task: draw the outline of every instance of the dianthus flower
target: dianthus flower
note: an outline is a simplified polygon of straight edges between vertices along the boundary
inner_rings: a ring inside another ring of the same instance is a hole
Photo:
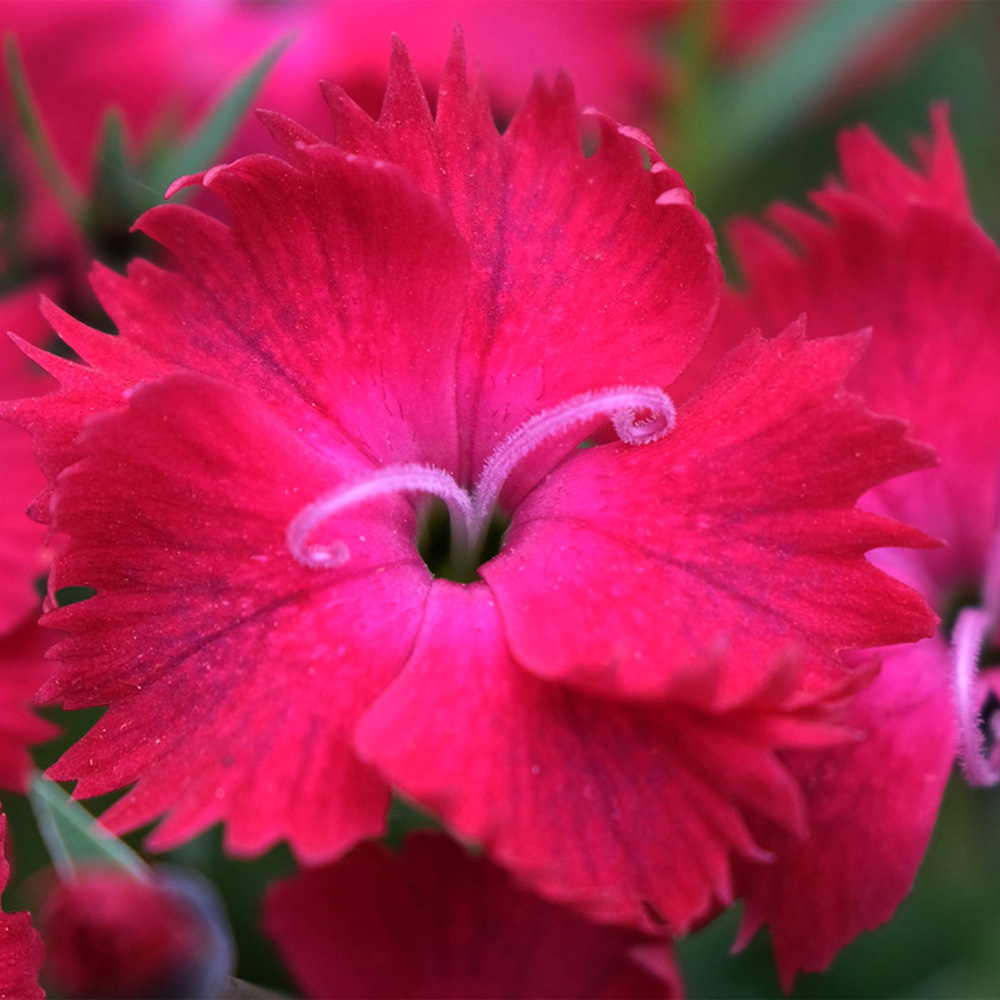
[[[411,834],[398,857],[378,845],[364,844],[333,865],[303,871],[270,887],[263,903],[263,924],[306,996],[326,998],[485,998],[680,997],[684,992],[666,942],[628,929],[597,925],[525,891],[484,856],[473,857],[443,834]]]
[[[24,913],[9,914],[0,911],[0,998],[10,998],[14,1000],[43,1000],[45,994],[38,983],[43,953],[43,944],[31,924],[30,914]],[[5,852],[6,817],[0,813],[0,894],[6,887],[10,871]]]
[[[750,337],[722,361],[677,412],[665,390],[698,350],[716,310],[721,285],[712,234],[684,186],[642,133],[592,114],[601,138],[591,157],[581,152],[580,117],[567,79],[537,85],[501,136],[480,85],[468,85],[460,42],[447,63],[434,119],[403,47],[396,44],[382,116],[376,123],[330,86],[334,146],[273,115],[266,117],[288,160],[254,155],[191,179],[224,200],[228,224],[179,205],[153,209],[139,225],[173,255],[170,269],[137,260],[124,277],[98,267],[93,285],[120,333],[108,338],[48,306],[50,320],[86,365],[31,352],[61,381],[59,393],[6,408],[31,431],[51,484],[51,525],[65,537],[49,587],[93,586],[95,597],[51,612],[47,623],[71,634],[54,649],[62,668],[42,694],[71,708],[106,703],[106,715],[50,772],[85,797],[134,785],[104,816],[119,831],[165,816],[149,843],[165,849],[222,819],[230,851],[250,855],[285,837],[302,860],[322,862],[381,829],[393,785],[433,810],[545,895],[575,903],[594,917],[679,932],[733,897],[732,858],[770,859],[770,828],[809,838],[805,794],[782,761],[787,749],[851,740],[836,714],[873,675],[841,652],[927,637],[935,621],[918,595],[865,560],[868,548],[926,543],[922,533],[854,506],[859,495],[887,478],[927,465],[930,452],[905,440],[901,422],[871,415],[841,384],[866,344],[864,335],[810,341],[798,325],[772,340]]]
[[[810,802],[813,840],[823,851],[789,841],[773,867],[748,869],[749,884],[770,886],[746,912],[746,934],[766,920],[786,979],[797,969],[822,970],[838,948],[863,930],[887,920],[910,886],[927,844],[956,749],[973,783],[996,782],[1000,763],[989,703],[983,719],[977,717],[988,691],[976,677],[976,661],[995,662],[1000,608],[1000,547],[997,524],[1000,483],[1000,253],[972,219],[963,174],[942,107],[933,113],[934,139],[919,143],[920,169],[911,169],[881,145],[867,128],[844,133],[839,140],[843,183],[832,183],[812,197],[825,219],[779,204],[769,212],[772,228],[743,219],[733,225],[732,236],[749,285],[745,294],[728,295],[707,350],[715,356],[754,325],[770,337],[803,311],[815,336],[870,326],[873,340],[848,383],[877,410],[899,414],[910,422],[912,435],[935,446],[941,465],[882,485],[864,498],[863,505],[916,524],[947,543],[944,548],[877,554],[878,562],[922,591],[944,620],[941,633],[916,645],[886,650],[880,678],[852,705],[851,719],[870,739],[823,755],[800,753],[787,757]]]

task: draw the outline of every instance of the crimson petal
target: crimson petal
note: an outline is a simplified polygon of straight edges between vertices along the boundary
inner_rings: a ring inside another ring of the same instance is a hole
[[[762,923],[768,924],[783,985],[789,989],[797,971],[823,971],[838,951],[861,931],[873,929],[889,919],[910,888],[931,834],[955,753],[956,741],[948,688],[948,650],[939,639],[933,638],[916,645],[887,652],[880,678],[852,703],[847,722],[866,734],[866,739],[822,752],[798,751],[786,754],[787,765],[801,784],[809,806],[809,838],[796,839],[774,830],[761,838],[776,853],[773,865],[741,865],[737,881],[746,899],[740,941],[746,941]]]
[[[45,994],[39,984],[39,976],[43,955],[43,944],[36,931],[32,928],[30,915],[26,913],[0,913],[0,997],[20,998],[20,1000],[44,1000]],[[0,893],[6,888],[10,870],[3,848],[6,832],[6,817],[0,814]]]
[[[798,787],[776,758],[775,747],[822,744],[844,738],[801,701],[790,665],[775,664],[772,676],[740,701],[722,702],[712,694],[726,684],[706,680],[702,670],[702,705],[697,709],[679,705],[629,706],[607,702],[537,678],[520,668],[509,653],[494,599],[484,584],[461,586],[438,580],[434,585],[416,647],[403,673],[369,709],[357,729],[358,750],[406,793],[436,810],[457,832],[485,843],[494,857],[548,897],[573,903],[598,920],[625,922],[656,932],[682,933],[717,905],[733,901],[729,859],[733,852],[764,861],[768,856],[751,837],[745,814],[762,815],[792,831],[803,831],[803,806]]]
[[[94,586],[97,596],[51,613],[46,622],[71,634],[55,651],[64,666],[42,693],[71,707],[111,704],[103,718],[50,772],[60,780],[78,779],[77,795],[87,796],[138,783],[105,817],[117,831],[136,827],[170,810],[150,844],[168,848],[217,820],[226,819],[228,844],[235,853],[255,853],[286,836],[302,858],[328,859],[359,837],[380,831],[389,790],[354,756],[347,743],[353,722],[405,661],[419,620],[429,575],[412,548],[414,511],[397,497],[338,523],[357,549],[349,567],[339,574],[318,574],[296,563],[286,546],[285,527],[303,502],[342,475],[331,457],[285,426],[266,405],[203,376],[177,375],[134,391],[126,412],[93,420],[83,434],[86,457],[61,475],[55,495],[54,523],[70,540],[53,573],[52,587]]]
[[[809,342],[800,326],[768,342],[752,336],[727,358],[679,413],[675,430],[657,444],[640,447],[614,444],[579,452],[557,470],[517,509],[503,553],[480,571],[494,591],[514,657],[537,674],[617,695],[661,697],[686,680],[693,662],[732,651],[742,666],[726,680],[740,691],[755,684],[778,653],[801,655],[807,688],[839,683],[844,671],[836,652],[930,636],[936,621],[916,593],[870,565],[863,554],[876,546],[929,544],[917,531],[853,508],[859,496],[882,479],[929,464],[928,450],[904,440],[900,422],[873,416],[839,386],[866,341],[858,336]]]
[[[680,982],[666,942],[623,928],[597,926],[518,887],[509,875],[482,856],[474,857],[444,835],[417,833],[407,839],[400,858],[373,844],[361,845],[336,864],[306,871],[271,887],[264,901],[264,926],[308,996],[327,998],[395,998],[680,997]]]

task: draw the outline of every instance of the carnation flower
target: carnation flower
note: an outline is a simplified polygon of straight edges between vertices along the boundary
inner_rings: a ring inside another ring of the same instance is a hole
[[[997,525],[1000,479],[1000,347],[996,322],[1000,305],[1000,252],[972,220],[961,166],[942,108],[933,111],[934,138],[917,144],[921,166],[913,170],[884,148],[867,128],[843,133],[840,144],[843,184],[833,183],[812,197],[825,219],[779,204],[768,215],[774,229],[742,219],[731,231],[749,286],[745,295],[728,295],[706,352],[716,356],[752,326],[777,336],[789,319],[806,312],[812,335],[872,327],[872,343],[849,382],[875,409],[899,414],[910,422],[913,436],[935,446],[941,465],[879,486],[863,500],[867,507],[912,522],[948,543],[944,548],[877,554],[879,563],[920,589],[945,620],[940,634],[916,645],[885,651],[881,677],[851,708],[854,724],[870,738],[838,752],[789,756],[810,802],[813,842],[826,845],[819,856],[806,844],[789,843],[773,867],[748,869],[749,885],[769,887],[747,911],[744,937],[766,920],[786,981],[796,969],[819,970],[858,932],[887,920],[910,886],[927,844],[956,748],[968,777],[977,784],[996,782],[1000,761],[989,715],[978,719],[988,688],[975,678],[976,662],[995,663],[1000,605],[1000,548]]]
[[[22,1000],[43,1000],[45,994],[38,982],[43,953],[42,942],[32,927],[30,915],[26,913],[7,914],[0,912],[0,997]],[[0,893],[6,888],[10,870],[4,847],[6,830],[6,817],[0,813]]]
[[[263,928],[279,949],[295,979],[307,996],[327,998],[484,998],[679,997],[684,993],[666,941],[623,928],[599,926],[526,892],[484,856],[473,857],[444,835],[420,833],[409,836],[399,857],[374,844],[361,845],[336,864],[304,871],[271,887],[263,903]]]
[[[381,118],[375,122],[332,86],[333,146],[277,115],[264,116],[288,159],[254,155],[178,183],[200,184],[225,202],[229,223],[177,205],[153,209],[139,224],[172,255],[169,268],[137,260],[124,277],[98,267],[93,285],[120,333],[108,338],[48,306],[47,315],[85,365],[31,351],[62,383],[57,394],[8,406],[8,415],[31,430],[51,485],[51,525],[67,537],[49,587],[93,586],[96,596],[47,616],[70,636],[54,650],[62,668],[42,694],[73,708],[102,703],[109,711],[49,772],[84,797],[133,786],[104,816],[120,832],[164,816],[149,844],[169,848],[221,819],[230,850],[247,856],[285,837],[302,861],[323,862],[382,829],[392,786],[417,799],[540,891],[601,919],[679,933],[734,898],[733,859],[772,860],[776,829],[809,843],[807,796],[784,762],[789,749],[827,747],[857,737],[838,717],[874,674],[871,662],[843,652],[927,637],[935,623],[919,596],[866,561],[869,548],[928,544],[923,534],[854,505],[871,486],[932,461],[894,419],[872,415],[841,384],[867,343],[864,334],[810,341],[799,324],[771,340],[748,337],[676,409],[665,390],[695,355],[716,312],[720,275],[711,233],[683,184],[642,133],[592,113],[600,141],[590,157],[582,153],[579,116],[568,80],[537,84],[501,136],[480,85],[467,84],[462,43],[449,58],[433,119],[411,62],[397,43]]]

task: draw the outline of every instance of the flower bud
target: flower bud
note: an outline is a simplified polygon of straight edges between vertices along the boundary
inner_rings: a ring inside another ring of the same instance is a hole
[[[187,998],[218,997],[225,987],[233,965],[234,951],[231,932],[221,903],[213,886],[195,873],[167,868],[153,869],[149,879],[139,879],[111,868],[90,868],[75,879],[58,884],[47,898],[42,915],[42,934],[46,949],[46,971],[51,982],[62,994],[79,1000],[129,998]]]

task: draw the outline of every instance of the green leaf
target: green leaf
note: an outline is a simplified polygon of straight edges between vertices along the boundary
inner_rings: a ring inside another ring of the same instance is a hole
[[[278,41],[242,76],[205,116],[189,140],[167,151],[149,166],[145,179],[150,187],[162,193],[178,177],[198,172],[211,166],[228,143],[242,120],[257,90],[280,56],[295,38],[290,34]]]
[[[79,223],[82,214],[83,202],[80,193],[60,162],[43,122],[28,82],[15,36],[9,31],[5,36],[4,43],[6,68],[19,120],[32,148],[46,182],[74,222]]]
[[[92,195],[87,211],[87,227],[92,236],[109,231],[127,230],[135,217],[143,211],[152,198],[158,200],[157,193],[151,190],[140,177],[138,169],[129,156],[125,124],[119,109],[111,108],[106,112],[97,149]]]
[[[104,828],[90,813],[74,800],[57,784],[44,778],[40,773],[35,773],[29,786],[28,795],[42,837],[60,877],[66,880],[74,879],[81,868],[96,867],[113,868],[124,874],[143,880],[149,877],[150,870],[143,860],[125,844]]]
[[[794,129],[806,114],[843,79],[866,44],[907,13],[915,0],[854,0],[813,5],[799,27],[781,46],[746,69],[702,79],[677,109],[670,161],[684,173],[700,203],[724,186],[737,182],[749,162],[765,153],[773,140]]]

